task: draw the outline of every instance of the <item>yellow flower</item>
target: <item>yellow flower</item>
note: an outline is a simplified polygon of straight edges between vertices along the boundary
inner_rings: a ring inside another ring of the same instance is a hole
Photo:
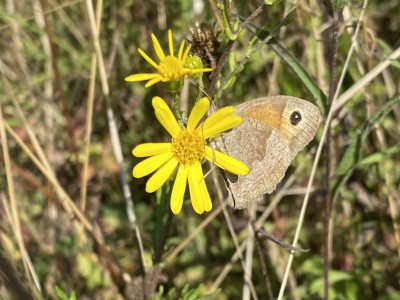
[[[173,213],[177,214],[181,211],[187,182],[188,182],[192,206],[196,213],[201,214],[212,209],[212,203],[204,180],[201,163],[204,158],[231,173],[239,175],[246,175],[250,169],[243,163],[206,145],[206,140],[238,125],[242,122],[241,117],[233,115],[234,111],[232,106],[222,108],[199,125],[200,120],[204,117],[210,106],[210,101],[205,97],[198,100],[190,114],[186,127],[180,127],[174,115],[164,100],[159,97],[154,97],[152,101],[156,117],[172,137],[171,143],[147,143],[136,146],[132,152],[135,157],[149,157],[133,167],[133,174],[134,178],[140,178],[156,171],[148,180],[146,186],[146,192],[151,193],[159,189],[178,167],[177,173],[171,195],[170,206]]]
[[[144,86],[147,88],[159,82],[176,82],[181,80],[186,75],[192,76],[193,74],[213,71],[212,68],[205,68],[191,69],[185,66],[185,62],[191,47],[190,43],[184,51],[185,41],[182,41],[178,52],[178,56],[174,56],[174,49],[171,30],[168,31],[169,51],[169,55],[166,55],[162,49],[158,40],[153,33],[151,36],[155,52],[159,60],[158,64],[153,60],[142,50],[138,47],[138,51],[145,60],[158,71],[155,73],[144,73],[134,74],[126,77],[124,81],[133,82],[149,80]]]

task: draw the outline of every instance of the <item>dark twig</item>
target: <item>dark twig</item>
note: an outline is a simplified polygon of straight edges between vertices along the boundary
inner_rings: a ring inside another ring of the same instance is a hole
[[[309,251],[309,249],[305,249],[299,248],[287,243],[285,243],[279,240],[275,237],[267,232],[262,228],[260,228],[257,232],[257,234],[266,238],[277,244],[281,247],[289,251],[294,252],[300,252],[305,253]]]
[[[154,293],[157,286],[158,285],[160,265],[166,242],[169,236],[171,226],[173,218],[173,214],[171,210],[169,211],[166,223],[164,227],[163,233],[159,244],[154,257],[154,268],[148,272],[144,274],[143,287],[145,297],[148,298]]]
[[[155,264],[157,264],[161,262],[161,260],[166,241],[169,235],[169,232],[171,227],[173,216],[173,215],[170,209],[169,212],[166,224],[164,228],[163,235],[155,256],[154,261]]]
[[[326,196],[325,217],[324,221],[325,233],[325,238],[324,245],[325,243],[324,258],[324,287],[325,299],[329,299],[329,272],[331,261],[331,245],[332,233],[330,229],[332,220],[331,216],[332,210],[332,201],[330,185],[331,163],[331,123],[326,123],[327,128],[328,126],[326,140],[326,179],[325,184]],[[337,85],[336,71],[337,55],[338,27],[338,13],[335,8],[333,12],[333,17],[332,36],[330,52],[330,82],[328,104],[329,108],[331,105],[336,91]]]
[[[264,281],[265,279],[265,284],[269,300],[270,299],[274,299],[273,295],[270,281],[264,256],[264,253],[267,253],[267,250],[263,251],[261,244],[262,246],[262,244],[260,240],[260,236],[258,235],[258,231],[254,223],[254,221],[249,219],[254,234],[257,250],[259,257],[261,265]]]
[[[238,29],[238,33],[239,32],[245,28],[251,23],[252,23],[256,16],[257,16],[262,12],[265,5],[264,1],[257,9],[253,11],[251,15],[241,23]]]
[[[15,297],[15,299],[23,299],[30,300],[39,299],[39,296],[32,294],[29,290],[27,286],[26,287],[17,272],[12,262],[5,254],[2,249],[0,251],[0,281]]]

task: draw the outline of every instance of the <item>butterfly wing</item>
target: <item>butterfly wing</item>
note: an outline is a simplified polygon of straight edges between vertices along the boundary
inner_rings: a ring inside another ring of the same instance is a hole
[[[230,131],[223,134],[217,145],[218,149],[246,163],[251,170],[247,176],[238,176],[227,173],[227,185],[232,194],[227,203],[238,209],[249,207],[267,193],[271,193],[275,190],[276,186],[282,179],[291,162],[298,152],[304,148],[314,137],[321,119],[319,109],[314,105],[306,101],[297,98],[286,96],[274,96],[261,98],[246,102],[236,107],[235,112],[243,118],[242,124]]]

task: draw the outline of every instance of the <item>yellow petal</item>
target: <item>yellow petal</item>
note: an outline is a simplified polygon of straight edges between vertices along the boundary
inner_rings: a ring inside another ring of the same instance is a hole
[[[217,111],[217,112],[206,119],[202,126],[202,129],[205,139],[209,138],[225,131],[229,130],[238,125],[242,123],[242,117],[233,115],[234,109],[232,106],[228,106],[221,109]]]
[[[174,214],[178,214],[181,211],[185,192],[187,183],[188,169],[186,166],[181,165],[178,170],[172,191],[170,202],[170,206],[171,210]]]
[[[191,69],[191,70],[190,74],[194,74],[199,73],[210,72],[214,70],[211,68],[202,68],[200,69]]]
[[[185,51],[181,60],[183,62],[185,62],[191,48],[191,44],[189,44]]]
[[[151,193],[159,189],[166,181],[171,175],[175,169],[178,164],[178,162],[175,157],[173,157],[156,171],[150,178],[147,182],[146,185],[146,192]]]
[[[183,40],[180,45],[177,58],[178,58],[178,60],[182,61],[182,57],[185,43],[185,41]]]
[[[161,75],[157,73],[138,73],[140,74],[135,74],[127,76],[124,80],[128,82],[132,82],[143,81],[160,77],[161,79]]]
[[[169,46],[170,56],[174,57],[174,51],[173,42],[172,35],[172,31],[170,28],[168,31],[168,42]]]
[[[200,163],[196,163],[194,164],[189,166],[188,175],[188,179],[190,195],[191,201],[193,208],[196,213],[201,214],[204,212],[204,202],[205,202],[203,198],[204,197],[201,189],[200,186],[203,174],[202,172]]]
[[[173,157],[173,153],[172,152],[168,152],[168,153],[159,154],[159,155],[152,156],[142,161],[136,165],[135,166],[132,173],[133,177],[138,178],[144,177],[153,172],[162,166]]]
[[[217,150],[215,150],[208,146],[206,146],[205,149],[205,158],[219,167],[233,174],[240,175],[247,175],[249,171],[249,167],[247,165],[240,161],[228,155]]]
[[[205,178],[203,177],[201,182],[200,185],[201,192],[203,196],[203,200],[204,210],[207,212],[211,211],[212,207],[212,203],[207,187],[205,182]]]
[[[139,48],[138,47],[138,51],[143,58],[150,64],[155,68],[158,69],[158,64],[155,63],[144,51]]]
[[[212,126],[208,127],[207,130],[203,129],[204,140],[209,138],[217,135],[221,133],[229,130],[241,124],[243,119],[239,116],[231,116],[233,117],[226,118],[222,120],[218,123],[216,123]]]
[[[193,131],[197,126],[199,122],[204,116],[207,112],[210,106],[210,101],[207,97],[203,97],[196,102],[189,116],[187,126],[187,130],[189,131]]]
[[[163,80],[162,76],[160,74],[159,77],[149,80],[145,85],[145,88],[147,88]]]
[[[154,34],[152,34],[151,37],[153,42],[153,46],[156,53],[156,54],[161,62],[165,57],[165,55],[160,44],[158,40]]]
[[[174,137],[180,133],[181,129],[178,124],[175,117],[172,112],[168,106],[162,98],[155,96],[152,101],[153,107],[155,110],[155,114],[157,118],[161,124],[168,132],[172,137]]]
[[[171,143],[144,143],[138,145],[132,150],[132,154],[137,157],[147,157],[171,151]]]

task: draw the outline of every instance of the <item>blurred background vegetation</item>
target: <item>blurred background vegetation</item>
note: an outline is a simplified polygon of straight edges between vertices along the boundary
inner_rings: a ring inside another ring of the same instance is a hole
[[[258,204],[254,214],[221,207],[217,188],[211,176],[206,179],[214,204],[213,212],[199,216],[194,213],[189,201],[185,201],[183,211],[175,217],[169,213],[169,188],[148,195],[144,190],[146,179],[132,179],[132,166],[139,161],[131,155],[132,148],[141,142],[162,141],[168,137],[154,117],[151,98],[156,95],[171,100],[162,83],[145,90],[143,83],[126,83],[123,78],[129,74],[154,71],[137,52],[138,47],[155,58],[150,36],[153,32],[167,50],[167,30],[172,28],[176,50],[182,39],[193,40],[189,28],[204,22],[220,43],[216,56],[227,54],[214,98],[218,105],[236,104],[258,97],[281,94],[299,97],[318,104],[326,117],[333,96],[332,71],[338,80],[343,69],[347,69],[337,98],[342,101],[332,116],[330,133],[327,137],[329,153],[324,150],[318,166],[298,246],[310,251],[295,254],[284,299],[319,299],[323,298],[338,299],[400,299],[400,230],[399,226],[400,122],[399,96],[400,90],[400,0],[371,2],[355,1],[269,1],[235,39],[229,40],[220,9],[223,3],[229,15],[231,29],[254,13],[263,1],[191,1],[175,0],[125,1],[41,0],[23,1],[5,0],[0,2],[0,102],[1,108],[0,221],[0,299],[7,299],[178,299],[238,299],[278,297],[289,251],[259,234],[252,254],[252,231],[248,226],[249,219],[260,223],[262,229],[288,245],[292,242],[316,150],[321,139],[324,121],[316,138],[295,160],[277,191]],[[123,165],[116,158],[115,139],[110,132],[110,110],[113,114],[123,156]],[[258,27],[268,30],[274,38],[263,42],[253,34]],[[236,242],[247,247],[247,266],[236,254]],[[198,88],[188,84],[189,109],[198,95]],[[91,4],[100,27],[98,35],[94,37]],[[204,75],[204,90],[209,91],[213,77]],[[354,52],[346,68],[345,62],[353,45]],[[329,285],[324,287],[324,279],[329,268]],[[367,5],[360,24],[359,19],[363,5]],[[232,73],[237,65],[243,66],[236,75]],[[132,203],[129,199],[125,186],[132,194]],[[327,257],[327,240],[332,240]],[[234,235],[228,229],[231,222]],[[354,36],[359,23],[359,34]]]

